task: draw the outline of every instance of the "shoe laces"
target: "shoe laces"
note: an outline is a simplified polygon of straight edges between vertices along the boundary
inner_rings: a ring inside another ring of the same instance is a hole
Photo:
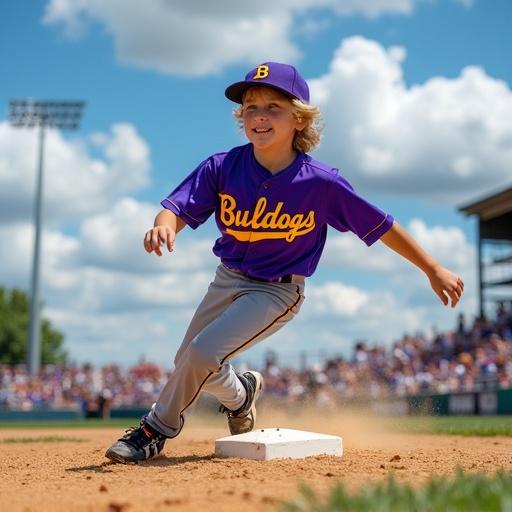
[[[131,445],[138,449],[142,449],[145,445],[153,439],[157,440],[160,436],[152,431],[145,423],[145,416],[141,421],[139,427],[131,427],[125,430],[125,434],[119,440]]]
[[[131,445],[138,449],[143,448],[148,442],[150,438],[147,436],[142,427],[131,427],[125,431],[125,434],[119,440]]]

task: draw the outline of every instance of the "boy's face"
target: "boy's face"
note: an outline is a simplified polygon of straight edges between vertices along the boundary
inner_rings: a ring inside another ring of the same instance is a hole
[[[294,108],[289,98],[280,92],[268,87],[260,86],[250,88],[245,94],[243,100],[243,123],[246,136],[258,151],[291,150],[296,130],[303,130],[305,122],[298,122],[294,115]]]

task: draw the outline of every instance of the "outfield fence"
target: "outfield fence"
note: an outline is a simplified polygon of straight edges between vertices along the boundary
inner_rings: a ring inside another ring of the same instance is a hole
[[[396,415],[400,416],[424,414],[447,416],[461,415],[465,416],[478,415],[512,415],[512,389],[499,389],[497,390],[486,390],[471,392],[421,395],[402,397],[376,401],[371,404],[371,408],[375,413],[383,415]]]
[[[369,407],[375,414],[382,415],[403,416],[426,415],[444,416],[499,415],[512,415],[512,389],[501,389],[491,390],[487,389],[479,391],[437,394],[427,394],[374,400],[362,399],[355,399],[340,405],[341,408],[345,406],[358,406]],[[36,408],[25,411],[0,408],[0,422],[19,421],[57,421],[82,420],[88,418],[110,418],[114,419],[129,418],[141,418],[149,409],[135,406],[129,407],[112,408],[107,415],[93,414],[89,411],[62,409]],[[215,409],[209,400],[201,400],[201,406],[211,412]]]

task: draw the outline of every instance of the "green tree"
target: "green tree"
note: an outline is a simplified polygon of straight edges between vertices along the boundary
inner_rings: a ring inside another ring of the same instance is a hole
[[[15,288],[9,291],[0,286],[0,363],[7,364],[15,364],[27,362],[27,346],[29,322],[29,298],[26,292]],[[43,364],[56,363],[65,363],[67,354],[63,349],[64,334],[51,326],[50,320],[42,319],[41,324],[42,331],[41,336],[42,343],[41,354]]]

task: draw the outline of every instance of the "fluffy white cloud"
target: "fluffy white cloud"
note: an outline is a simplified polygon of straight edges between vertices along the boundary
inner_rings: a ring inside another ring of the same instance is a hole
[[[148,354],[169,366],[171,353],[175,351],[183,335],[188,320],[205,292],[214,272],[216,261],[210,250],[212,240],[194,239],[181,235],[173,254],[160,258],[145,253],[141,243],[142,237],[153,217],[153,207],[125,198],[115,203],[106,213],[85,219],[76,235],[65,235],[57,229],[43,229],[41,263],[41,295],[45,304],[43,314],[66,334],[66,346],[73,358],[98,362],[115,361],[125,362],[133,361],[142,354]],[[0,253],[1,285],[9,288],[16,287],[28,290],[33,248],[33,228],[29,223],[17,222],[0,225]]]
[[[412,265],[389,249],[380,241],[375,243],[370,249],[354,236],[347,234],[332,234],[328,237],[322,263],[334,267],[373,272],[391,275],[395,272],[399,274]],[[461,229],[453,226],[435,226],[429,227],[423,220],[414,218],[405,228],[411,235],[424,249],[444,266],[458,273],[467,274],[475,269],[475,249],[470,243]]]
[[[183,311],[170,309],[166,313],[159,309],[156,313],[146,310],[133,310],[121,312],[105,312],[101,315],[83,312],[69,308],[47,308],[44,313],[56,325],[66,333],[66,346],[70,353],[72,360],[100,363],[114,362],[120,364],[128,364],[133,363],[143,355],[163,366],[170,367],[173,355],[184,333],[179,316],[183,316]]]
[[[465,285],[464,293],[458,307],[461,312],[465,312],[469,318],[476,311],[477,279],[476,252],[460,229],[448,226],[438,226],[428,227],[422,220],[414,219],[409,223],[409,230],[412,235],[425,250],[444,266],[461,277]],[[428,309],[430,318],[435,319],[442,325],[450,316],[450,309],[442,312],[440,308],[441,301],[434,295],[429,283],[423,273],[414,269],[403,260],[393,273],[390,285],[401,296],[403,301],[413,307]],[[403,268],[406,264],[409,268]]]
[[[353,287],[346,286],[339,282],[331,281],[318,285],[312,281],[306,288],[306,298],[300,316],[290,324],[288,337],[293,338],[295,346],[313,353],[316,346],[330,353],[350,353],[356,340],[365,340],[371,343],[388,344],[399,339],[406,333],[429,332],[431,327],[429,314],[433,308],[420,308],[406,303],[391,289],[387,291],[380,289],[373,291],[366,291]],[[454,319],[448,319],[444,326],[451,327]]]
[[[370,18],[374,18],[386,13],[407,14],[413,10],[413,0],[283,0],[279,2],[264,0],[249,3],[232,0],[186,2],[175,0],[142,3],[134,0],[51,0],[47,3],[43,20],[44,24],[62,26],[65,34],[74,39],[84,35],[90,21],[99,22],[113,37],[118,58],[122,63],[179,75],[199,75],[218,72],[227,65],[244,62],[251,63],[266,60],[270,54],[276,60],[294,61],[300,53],[291,40],[292,29],[301,22],[297,15],[310,15],[321,9],[340,15],[361,14]]]
[[[345,39],[335,53],[328,72],[319,78],[311,80],[312,100],[322,108],[326,128],[323,143],[318,153],[319,158],[340,166],[348,177],[355,176],[360,189],[393,194],[408,194],[451,203],[472,198],[477,191],[494,190],[509,183],[512,164],[512,127],[509,120],[512,116],[512,92],[505,82],[488,76],[483,69],[474,66],[464,68],[459,77],[452,79],[435,77],[420,85],[408,87],[403,78],[402,62],[405,58],[405,49],[399,47],[383,48],[379,43],[358,36]]]
[[[357,36],[344,40],[334,55],[329,71],[323,76],[310,81],[313,102],[319,104],[324,113],[326,128],[323,144],[318,153],[320,158],[332,162],[339,162],[349,176],[354,176],[361,189],[393,194],[408,194],[451,203],[472,197],[475,193],[505,185],[510,181],[510,169],[512,165],[512,128],[508,120],[512,117],[512,92],[506,83],[491,77],[478,67],[466,67],[456,79],[436,77],[419,86],[407,87],[403,78],[402,63],[405,57],[405,49],[396,47],[385,50],[379,43]]]
[[[324,265],[336,268],[343,268],[360,271],[386,273],[390,272],[401,260],[391,252],[382,243],[376,242],[370,249],[352,233],[338,234],[331,232],[327,238],[325,249],[321,262]]]
[[[460,228],[452,226],[428,226],[422,219],[412,219],[406,228],[413,238],[431,255],[444,266],[461,277],[465,284],[465,291],[456,311],[442,306],[440,301],[434,293],[426,276],[411,264],[390,250],[383,243],[378,242],[369,249],[353,236],[335,235],[328,238],[323,263],[331,268],[370,273],[381,283],[384,277],[384,284],[380,284],[378,292],[366,292],[367,301],[357,308],[348,325],[349,331],[357,337],[357,332],[365,333],[363,337],[372,337],[371,328],[381,334],[383,340],[389,341],[398,337],[405,331],[411,332],[418,330],[429,331],[434,324],[440,329],[451,329],[455,322],[454,318],[460,312],[466,313],[467,318],[472,318],[477,308],[476,300],[477,296],[476,251]],[[334,310],[326,297],[321,300],[324,308]],[[361,316],[365,318],[365,322],[357,322]],[[347,311],[355,306],[351,303]],[[316,311],[322,307],[315,306]]]
[[[13,223],[8,225],[0,225],[0,263],[1,285],[9,287],[17,286],[24,288],[28,288],[29,284],[29,277],[33,246],[33,229],[27,223]]]
[[[152,223],[154,207],[125,198],[118,201],[104,214],[85,219],[77,236],[65,235],[57,230],[45,229],[42,234],[41,272],[42,286],[54,309],[67,308],[76,311],[99,314],[117,311],[139,310],[157,307],[189,307],[198,301],[214,271],[216,260],[211,251],[212,241],[200,239],[196,240],[181,235],[172,254],[165,253],[161,258],[146,253],[142,245],[143,234]],[[27,288],[32,259],[33,227],[26,223],[0,225],[0,238],[2,245],[0,256],[0,267],[3,275],[2,284]]]
[[[80,231],[80,236],[82,243],[82,264],[117,271],[141,273],[155,273],[183,271],[192,272],[206,268],[212,269],[216,260],[211,251],[212,241],[204,239],[194,239],[181,235],[177,238],[174,251],[170,257],[166,248],[161,258],[146,254],[143,248],[143,237],[146,231],[153,225],[153,221],[158,208],[153,205],[141,203],[131,198],[123,198],[114,204],[107,212],[88,217],[83,221]]]
[[[434,226],[430,229],[423,220],[417,219],[413,219],[409,225],[409,230],[415,239],[427,252],[435,257],[440,263],[456,272],[467,272],[475,268],[475,248],[470,244],[465,235],[459,228],[448,226]]]
[[[103,210],[117,198],[128,192],[139,189],[148,183],[150,166],[148,146],[131,124],[119,123],[112,126],[110,133],[92,135],[90,144],[80,140],[66,140],[57,130],[46,130],[44,169],[45,219],[52,224],[81,219],[85,215]],[[0,121],[0,213],[3,222],[25,220],[32,217],[38,149],[36,131],[15,129]],[[101,154],[101,158],[92,157],[89,150],[93,147]]]
[[[357,314],[368,304],[369,300],[368,294],[354,287],[349,287],[337,282],[328,282],[321,285],[308,287],[307,294],[307,306],[304,306],[308,314],[315,316],[329,316],[334,315],[342,317],[353,317]]]
[[[408,330],[418,328],[422,323],[422,313],[401,303],[390,291],[379,290],[375,291],[366,291],[334,281],[330,281],[319,285],[309,284],[306,290],[306,300],[303,305],[302,320],[322,319],[333,325],[338,324],[343,326],[346,331],[365,336],[378,334],[383,340],[392,335],[398,335]],[[400,317],[400,321],[393,327],[392,322]],[[385,329],[386,322],[391,329]]]

